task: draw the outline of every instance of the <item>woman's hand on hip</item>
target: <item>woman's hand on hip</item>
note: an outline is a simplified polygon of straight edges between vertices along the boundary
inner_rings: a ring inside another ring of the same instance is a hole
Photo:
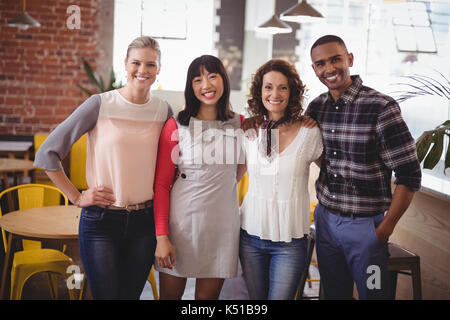
[[[80,207],[88,207],[94,205],[108,206],[113,204],[115,202],[115,198],[114,194],[112,190],[106,187],[100,186],[102,187],[98,187],[90,188],[82,193],[79,200],[77,204]]]
[[[174,264],[175,264],[175,259],[174,250],[167,235],[160,235],[162,236],[157,236],[157,244],[155,254],[155,259],[158,264],[160,267],[172,269]]]

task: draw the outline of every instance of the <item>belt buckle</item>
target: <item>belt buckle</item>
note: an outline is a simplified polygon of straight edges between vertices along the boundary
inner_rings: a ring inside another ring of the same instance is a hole
[[[125,208],[128,212],[130,212],[134,210],[138,210],[139,206],[140,205],[136,204],[134,205],[126,205]]]

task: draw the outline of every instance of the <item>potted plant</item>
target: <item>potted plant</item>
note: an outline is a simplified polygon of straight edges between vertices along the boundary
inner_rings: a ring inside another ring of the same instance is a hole
[[[115,74],[112,68],[111,69],[110,78],[108,83],[105,83],[102,77],[95,72],[87,61],[82,57],[81,59],[83,63],[84,68],[92,85],[98,93],[100,93],[123,87],[123,85],[120,81],[117,85],[116,82]],[[95,93],[84,87],[78,84],[77,87],[90,96]]]
[[[426,169],[433,169],[439,161],[445,148],[444,147],[444,137],[447,136],[444,175],[446,170],[450,165],[450,150],[449,146],[450,130],[450,121],[448,119],[434,129],[423,132],[416,142],[417,154],[420,162],[424,161],[423,167]],[[407,83],[397,83],[405,86],[409,89],[402,91],[397,91],[396,99],[399,103],[415,97],[426,95],[435,95],[443,98],[450,102],[450,82],[445,76],[440,73],[439,74],[442,79],[437,79],[422,75],[417,75],[403,76],[410,81]]]

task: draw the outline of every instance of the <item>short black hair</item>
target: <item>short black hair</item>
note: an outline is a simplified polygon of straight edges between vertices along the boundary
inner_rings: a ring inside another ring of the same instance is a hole
[[[220,59],[211,55],[203,55],[193,60],[188,69],[184,94],[185,96],[185,109],[179,112],[177,119],[180,124],[185,126],[189,125],[190,118],[196,116],[199,111],[200,106],[200,102],[195,95],[192,86],[192,82],[195,77],[200,76],[202,67],[211,73],[218,73],[222,77],[224,89],[222,95],[217,104],[217,120],[222,121],[226,121],[234,117],[234,113],[231,109],[231,106],[229,101],[230,97],[230,82],[226,71]]]
[[[339,43],[341,45],[347,50],[346,46],[343,40],[339,37],[335,35],[326,35],[321,37],[315,41],[311,48],[311,53],[314,48],[320,45],[333,42]]]

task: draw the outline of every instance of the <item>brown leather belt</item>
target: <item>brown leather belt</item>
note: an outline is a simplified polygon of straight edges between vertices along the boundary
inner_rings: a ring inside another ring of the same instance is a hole
[[[325,209],[334,215],[341,217],[347,217],[360,218],[364,218],[373,217],[378,215],[382,213],[372,214],[374,213],[369,214],[361,213],[360,214],[344,213],[336,211],[331,211],[331,210],[327,208]]]
[[[150,207],[153,205],[153,200],[149,200],[145,202],[139,204],[127,205],[125,207],[121,207],[110,205],[112,206],[106,206],[105,209],[111,210],[124,211],[128,211],[128,212],[140,210]]]

